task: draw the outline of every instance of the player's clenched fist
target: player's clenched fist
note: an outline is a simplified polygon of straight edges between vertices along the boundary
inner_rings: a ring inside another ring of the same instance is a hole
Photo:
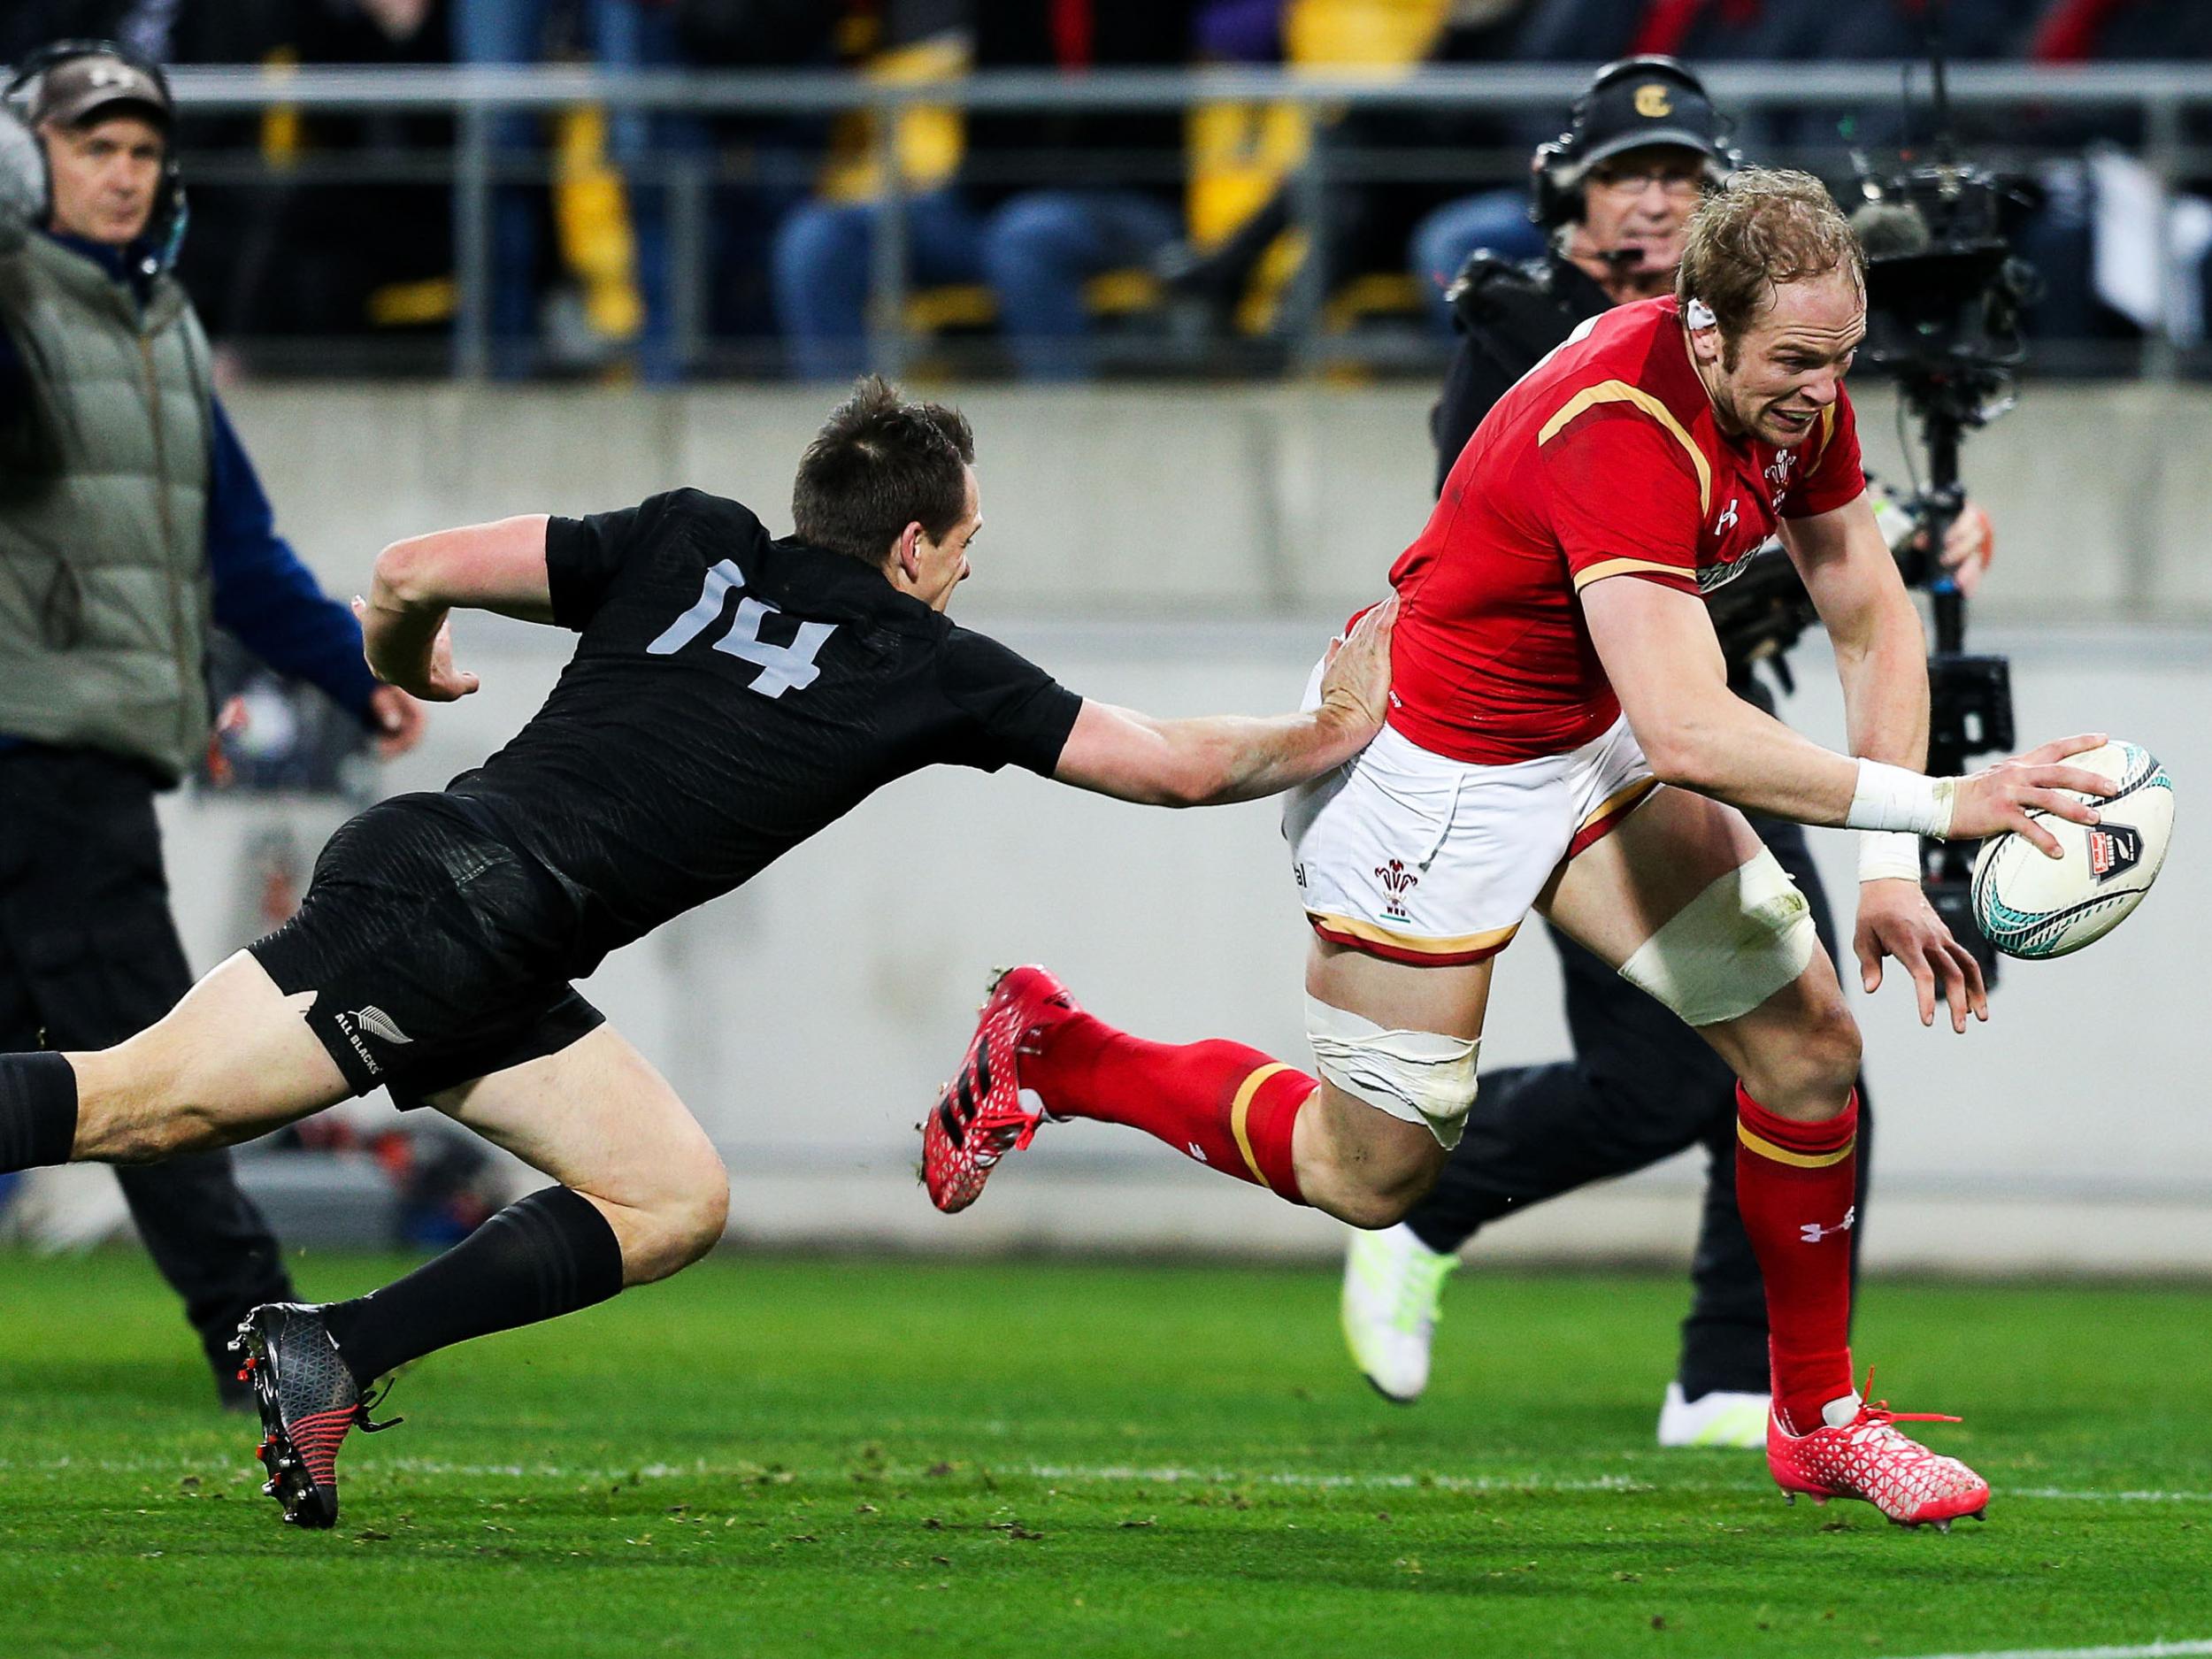
[[[355,597],[351,606],[363,628],[365,657],[380,679],[426,702],[450,702],[476,691],[480,682],[474,673],[457,670],[453,661],[450,625],[442,611],[427,613]]]
[[[1955,780],[1953,810],[1947,840],[1978,840],[2009,831],[2019,833],[2049,857],[2063,856],[2059,841],[2029,815],[2041,811],[2085,826],[2099,821],[2094,805],[2077,795],[2108,796],[2115,787],[2113,781],[2099,772],[2060,764],[2069,757],[2100,748],[2108,741],[2104,734],[2079,734],[2055,741]]]

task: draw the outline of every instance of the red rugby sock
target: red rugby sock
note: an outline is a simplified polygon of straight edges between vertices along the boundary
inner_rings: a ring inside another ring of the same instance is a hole
[[[1022,1086],[1035,1089],[1054,1115],[1119,1124],[1142,1130],[1202,1164],[1302,1204],[1292,1154],[1293,1128],[1298,1113],[1319,1086],[1312,1077],[1242,1044],[1217,1039],[1175,1046],[1148,1041],[1117,1030],[1087,1013],[1077,1012],[1036,1027],[1020,1054]]]
[[[1850,1313],[1850,1229],[1854,1226],[1858,1104],[1855,1091],[1839,1116],[1817,1123],[1792,1122],[1764,1110],[1738,1085],[1739,1136],[1736,1183],[1738,1205],[1763,1273],[1769,1318],[1771,1378],[1776,1407],[1790,1431],[1801,1433],[1822,1425],[1821,1408],[1854,1390],[1848,1338]]]

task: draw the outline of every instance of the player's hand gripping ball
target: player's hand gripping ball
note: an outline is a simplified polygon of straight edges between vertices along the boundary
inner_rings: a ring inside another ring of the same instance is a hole
[[[2172,785],[2164,768],[2140,746],[2116,741],[2068,758],[2067,764],[2103,773],[2117,785],[2112,796],[2094,802],[2101,820],[2095,826],[2076,825],[2047,814],[2034,815],[2062,848],[2062,857],[2052,859],[2016,832],[1994,836],[1983,843],[1970,883],[1973,915],[1981,931],[2000,952],[2019,958],[2064,956],[2101,938],[2131,914],[2154,883],[2167,855],[2174,812]]]

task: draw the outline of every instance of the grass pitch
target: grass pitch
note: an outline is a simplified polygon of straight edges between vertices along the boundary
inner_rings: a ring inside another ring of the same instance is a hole
[[[1909,1655],[2199,1642],[2212,1637],[2212,1370],[2201,1291],[1872,1286],[1859,1343],[1900,1408],[1961,1410],[1969,1421],[1929,1431],[1993,1479],[1992,1520],[1944,1535],[1891,1528],[1863,1505],[1784,1506],[1755,1454],[1657,1452],[1649,1437],[1685,1291],[1671,1277],[1499,1277],[1471,1268],[1451,1286],[1431,1397],[1411,1410],[1385,1405],[1350,1372],[1335,1328],[1333,1275],[1309,1271],[720,1259],[588,1315],[440,1355],[403,1379],[390,1404],[412,1420],[392,1434],[348,1441],[336,1532],[294,1532],[258,1493],[249,1424],[214,1413],[173,1302],[134,1254],[58,1263],[0,1255],[0,1652],[9,1659],[282,1653],[460,1656],[1282,1655]],[[300,1263],[311,1294],[346,1294],[391,1275],[395,1263],[317,1257]]]

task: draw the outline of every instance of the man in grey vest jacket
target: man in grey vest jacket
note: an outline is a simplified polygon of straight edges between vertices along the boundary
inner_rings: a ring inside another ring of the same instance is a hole
[[[192,983],[169,908],[152,801],[204,753],[211,719],[204,661],[210,623],[224,626],[273,667],[319,686],[381,734],[387,754],[411,746],[421,730],[419,705],[370,675],[351,614],[325,596],[275,530],[269,504],[211,389],[207,340],[169,267],[182,217],[169,142],[172,104],[157,68],[97,42],[51,51],[0,116],[0,1048],[106,1046],[159,1019]],[[223,1346],[248,1307],[293,1294],[273,1237],[222,1153],[117,1171],[140,1233],[201,1337],[227,1400],[244,1398]]]

